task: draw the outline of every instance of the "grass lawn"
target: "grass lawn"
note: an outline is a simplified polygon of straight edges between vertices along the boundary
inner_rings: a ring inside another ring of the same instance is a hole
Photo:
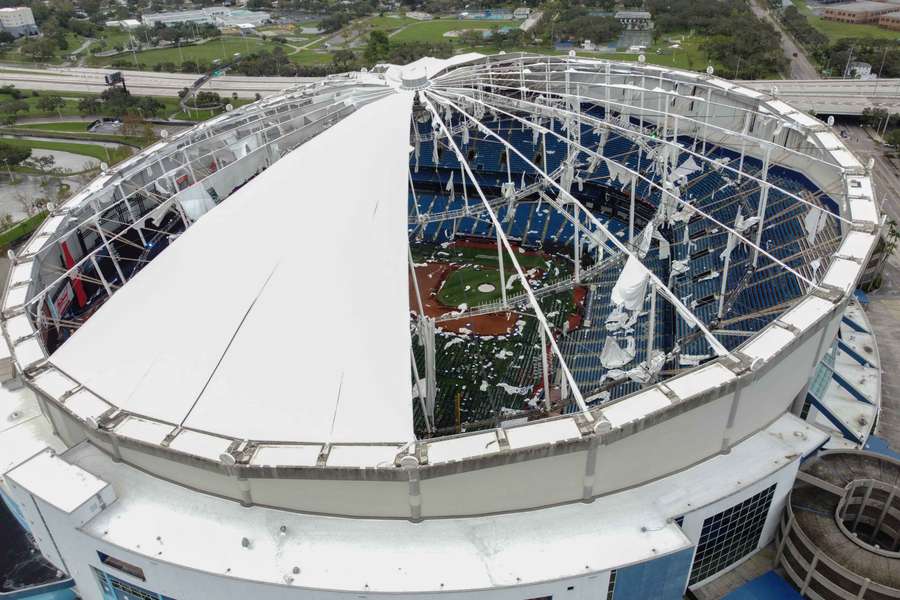
[[[65,104],[61,107],[59,111],[47,112],[38,108],[39,97],[32,96],[29,92],[26,92],[27,96],[22,99],[29,107],[28,113],[17,113],[18,116],[37,117],[75,116],[79,114],[78,107],[78,99],[70,96],[68,92],[43,92],[49,95],[60,95],[64,100]],[[11,100],[11,97],[4,96],[2,101]]]
[[[418,21],[404,16],[397,15],[374,16],[365,21],[365,23],[375,29],[379,29],[387,31],[393,31],[407,25],[419,22]]]
[[[90,122],[84,121],[69,122],[61,121],[60,122],[46,123],[39,123],[23,124],[17,125],[18,128],[39,130],[46,131],[83,132],[86,132]]]
[[[665,41],[657,46],[649,47],[645,53],[647,63],[652,64],[698,71],[704,71],[709,61],[707,54],[700,48],[705,38],[702,36],[695,35],[691,37],[686,36],[679,43],[681,47],[677,49],[669,48],[671,44]],[[576,49],[577,55],[583,57],[624,61],[638,61],[638,55],[631,53],[605,52],[592,52]],[[507,53],[518,52],[525,52],[555,56],[567,54],[552,47],[529,46],[518,48],[503,48]],[[486,53],[496,53],[499,49],[489,44],[477,46],[459,48],[458,53],[472,51]],[[668,38],[676,39],[682,36],[669,35]],[[718,71],[720,66],[713,62]],[[660,51],[657,55],[656,49]]]
[[[305,49],[293,54],[289,54],[288,57],[293,63],[303,65],[330,64],[332,61],[332,57],[330,53],[324,52],[316,52],[310,49]]]
[[[804,0],[791,0],[800,13],[806,15],[810,25],[828,37],[831,43],[844,38],[861,38],[892,39],[900,41],[900,32],[884,29],[875,25],[861,24],[851,24],[827,20],[821,17],[814,15]]]
[[[450,19],[437,19],[437,20],[417,22],[411,24],[390,39],[396,42],[411,42],[418,41],[435,42],[448,40],[442,35],[449,31],[459,31],[467,29],[490,29],[494,27],[518,27],[521,22],[512,20],[472,20]]]
[[[132,155],[130,149],[124,147],[116,148],[107,148],[101,145],[59,141],[38,140],[2,137],[0,141],[6,144],[22,148],[39,149],[66,152],[91,157],[105,162],[109,160],[112,165]]]
[[[89,39],[67,31],[66,36],[68,48],[64,50],[57,49],[52,57],[47,60],[46,63],[57,64],[63,62],[68,56],[81,46],[83,42]],[[20,53],[22,45],[28,40],[21,38],[13,44],[10,50],[4,52],[0,52],[0,60],[8,62],[25,63],[34,63],[33,57]]]
[[[39,110],[37,104],[40,97],[28,96],[24,99],[30,108],[29,113],[17,113],[21,117],[57,117],[61,115],[64,117],[78,116],[82,114],[78,109],[78,103],[81,98],[95,96],[98,94],[62,91],[56,91],[52,92],[38,92],[43,95],[60,95],[65,100],[65,104],[59,112],[48,112]],[[164,117],[180,110],[179,102],[178,98],[168,97],[155,97],[165,106],[159,116]],[[31,93],[25,90],[26,93]]]
[[[182,64],[182,59],[186,61],[191,60],[204,63],[210,63],[216,59],[230,59],[235,53],[246,54],[255,52],[263,49],[270,50],[279,44],[274,42],[253,37],[222,36],[219,40],[209,41],[199,45],[146,50],[135,54],[138,63],[142,63],[147,68],[151,68],[158,63],[171,62],[177,65]],[[111,57],[90,57],[87,61],[93,66],[106,65],[118,60],[132,60],[130,53]],[[286,47],[284,51],[289,52],[290,48]]]
[[[811,26],[827,36],[831,42],[846,38],[866,38],[896,40],[900,43],[900,32],[885,29],[872,25],[851,24],[827,20],[816,16],[809,16],[808,20]]]
[[[164,107],[158,116],[165,119],[174,114],[176,119],[197,120],[204,120],[212,117],[222,111],[201,110],[192,112],[190,117],[181,111],[179,99],[174,97],[154,96]],[[64,98],[66,105],[61,109],[62,117],[82,116],[77,107],[79,100],[84,97],[95,97],[93,93],[60,91],[61,92],[39,92],[39,94],[57,94]],[[46,124],[25,124],[13,126],[29,129],[39,129],[47,131],[78,132],[85,132],[87,123],[79,122],[59,122]],[[26,97],[22,99],[29,105],[29,113],[17,113],[17,117],[46,117],[50,118],[60,116],[57,112],[50,113],[38,110],[37,105],[39,98],[32,95],[32,90],[22,90]],[[223,95],[222,100],[236,107],[253,102],[253,100],[241,98],[236,100]],[[0,104],[8,98],[0,95]],[[330,60],[330,55],[323,55],[325,60]]]

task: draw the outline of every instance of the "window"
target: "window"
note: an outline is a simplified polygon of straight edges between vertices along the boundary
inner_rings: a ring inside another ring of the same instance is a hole
[[[96,568],[92,567],[95,578],[101,590],[104,600],[175,600],[121,580]]]
[[[804,400],[804,404],[803,405],[799,416],[802,420],[806,420],[808,416],[811,405],[811,398],[810,394],[807,394]]]
[[[616,581],[617,574],[617,570],[614,569],[610,571],[610,576],[609,580],[607,593],[606,600],[613,600],[614,596]]]
[[[143,570],[136,566],[108,555],[99,551],[97,553],[101,563],[109,566],[141,580],[144,581],[146,580]]]
[[[756,549],[767,517],[776,486],[774,484],[768,488],[749,498],[723,511],[704,520],[689,580],[689,585],[702,581],[734,563]]]

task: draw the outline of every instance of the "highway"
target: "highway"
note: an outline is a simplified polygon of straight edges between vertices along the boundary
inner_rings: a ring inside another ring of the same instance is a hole
[[[813,111],[820,116],[835,115],[856,116],[861,115],[864,108],[871,107],[878,107],[886,109],[890,112],[900,112],[900,79],[865,80],[847,79],[814,79],[812,80],[767,80],[741,81],[740,84],[766,93],[773,93],[773,88],[778,97],[804,111]]]
[[[760,80],[739,82],[743,85],[768,93],[777,87],[777,96],[805,111],[813,111],[819,115],[860,115],[865,107],[881,107],[893,112],[900,112],[900,79],[888,79],[873,81],[834,79],[813,79],[809,80]],[[22,89],[89,92],[99,93],[105,89],[104,75],[110,73],[111,69],[73,67],[59,67],[46,69],[0,66],[0,75],[5,83],[11,83]],[[202,88],[226,96],[236,93],[242,98],[252,98],[258,93],[262,96],[267,96],[296,83],[314,81],[318,78],[262,77],[250,77],[228,75],[212,79]],[[191,85],[199,76],[195,74],[163,73],[122,70],[128,88],[138,94],[164,96],[176,96],[180,90]]]

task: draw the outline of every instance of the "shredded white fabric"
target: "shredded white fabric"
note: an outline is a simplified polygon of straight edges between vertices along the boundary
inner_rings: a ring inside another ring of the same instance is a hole
[[[660,372],[665,362],[666,358],[665,354],[659,350],[654,350],[650,361],[643,361],[634,368],[629,370],[625,373],[628,378],[637,383],[647,383],[651,381],[653,377]]]
[[[643,259],[649,250],[655,230],[655,222],[651,220],[642,231],[637,241],[637,253],[639,258]]]
[[[671,267],[671,271],[676,274],[681,274],[690,271],[689,260],[687,259],[684,260],[677,260],[673,261]]]
[[[614,336],[607,336],[601,354],[601,364],[607,368],[619,368],[629,363],[634,359],[635,351],[635,341],[633,336],[629,336],[625,338],[626,346],[624,349],[620,346]]]
[[[518,387],[505,383],[499,383],[495,386],[504,390],[508,394],[513,395],[526,394],[530,392],[532,386],[526,386]]]
[[[614,305],[623,307],[632,311],[638,311],[642,309],[649,279],[649,270],[632,254],[628,259],[611,293],[611,301]]]
[[[726,247],[720,255],[720,259],[724,260],[730,256],[737,243],[737,237],[733,232],[729,231],[727,236]],[[734,229],[739,231],[743,223],[743,217],[740,208],[738,208],[734,224]]]
[[[209,192],[200,184],[196,184],[178,193],[177,197],[187,216],[194,222],[215,206],[215,202]]]
[[[814,244],[816,238],[819,232],[824,228],[827,221],[823,210],[817,208],[811,207],[804,219],[804,226],[807,233],[807,240],[810,245]]]
[[[673,183],[682,178],[690,175],[702,169],[694,160],[692,156],[690,156],[670,174],[670,179]]]
[[[609,183],[618,182],[621,186],[623,190],[632,183],[634,176],[627,168],[612,160],[608,159],[607,158],[606,163],[610,174],[609,179]]]
[[[659,254],[658,255],[659,259],[668,259],[670,256],[670,245],[667,239],[657,231],[653,231],[653,238],[659,241],[658,248],[660,249],[658,250]]]
[[[608,316],[605,322],[605,326],[607,331],[612,333],[621,329],[626,329],[632,327],[636,321],[639,314],[637,311],[631,312],[625,310],[620,306],[615,306],[613,310]]]
[[[450,176],[444,189],[449,192],[449,203],[453,203],[455,199],[455,192],[454,179],[455,171],[451,171]]]

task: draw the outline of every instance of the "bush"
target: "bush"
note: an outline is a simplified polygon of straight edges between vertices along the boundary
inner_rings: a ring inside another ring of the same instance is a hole
[[[0,94],[10,96],[14,99],[20,99],[24,97],[24,93],[20,90],[16,89],[14,85],[8,84],[0,87]]]

